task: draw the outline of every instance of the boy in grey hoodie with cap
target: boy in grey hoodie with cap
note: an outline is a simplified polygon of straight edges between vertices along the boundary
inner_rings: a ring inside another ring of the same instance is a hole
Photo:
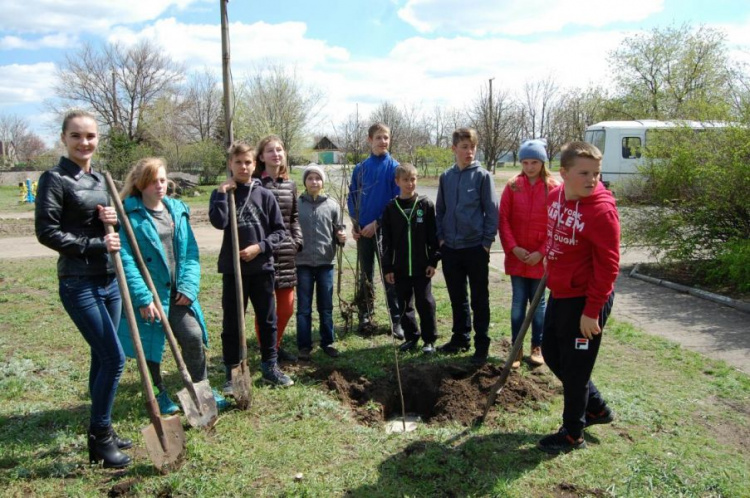
[[[449,342],[437,349],[440,353],[453,354],[470,349],[472,318],[475,335],[475,352],[471,359],[472,363],[480,365],[487,361],[490,341],[488,334],[490,319],[489,294],[489,252],[498,228],[498,200],[492,175],[475,160],[478,138],[476,131],[470,128],[458,128],[453,134],[452,140],[456,163],[440,176],[436,207],[437,229],[443,263],[443,271],[451,303],[453,318],[452,336]],[[471,295],[470,302],[467,292],[467,280]]]

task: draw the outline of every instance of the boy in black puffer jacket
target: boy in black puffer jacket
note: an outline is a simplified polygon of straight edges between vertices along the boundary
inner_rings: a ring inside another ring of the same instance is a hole
[[[420,336],[412,304],[413,297],[420,320],[421,336],[424,342],[423,352],[427,354],[435,353],[434,344],[437,338],[436,331],[436,304],[431,292],[431,279],[435,274],[437,264],[440,258],[436,225],[435,206],[429,199],[416,193],[417,169],[409,163],[396,167],[395,180],[400,189],[400,194],[387,205],[382,217],[383,241],[383,271],[387,282],[395,285],[399,306],[402,311],[401,322],[406,341],[400,346],[401,351],[408,351],[416,349]]]

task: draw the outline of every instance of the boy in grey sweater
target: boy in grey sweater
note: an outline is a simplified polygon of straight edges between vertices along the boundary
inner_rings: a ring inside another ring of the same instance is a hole
[[[453,132],[453,149],[456,159],[456,164],[441,174],[436,204],[437,230],[443,264],[443,271],[451,303],[453,317],[452,336],[449,342],[437,349],[440,353],[453,354],[470,349],[472,318],[475,334],[475,352],[471,359],[472,363],[480,365],[487,361],[490,341],[488,334],[490,319],[489,296],[489,252],[497,231],[498,221],[498,200],[492,175],[475,160],[478,141],[476,130],[469,128],[460,128]],[[467,292],[467,280],[471,295],[470,303]]]

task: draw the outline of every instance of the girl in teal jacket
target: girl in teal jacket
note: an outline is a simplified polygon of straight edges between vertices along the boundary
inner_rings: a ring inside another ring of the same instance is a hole
[[[166,165],[161,158],[144,158],[137,163],[127,176],[121,195],[126,214],[131,224],[141,253],[178,343],[188,370],[194,384],[207,378],[205,347],[208,339],[205,321],[198,299],[200,284],[200,268],[199,251],[189,220],[189,208],[181,201],[166,197],[167,187]],[[142,276],[127,237],[122,237],[122,260],[136,316],[140,336],[152,380],[158,392],[157,399],[162,414],[173,414],[179,410],[178,406],[171,400],[161,375],[160,365],[165,347],[165,335],[152,294]],[[135,356],[127,321],[123,317],[117,331],[125,353],[129,357]],[[227,401],[214,390],[218,408],[227,406]]]

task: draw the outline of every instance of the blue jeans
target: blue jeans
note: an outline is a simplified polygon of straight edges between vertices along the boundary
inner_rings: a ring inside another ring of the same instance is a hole
[[[378,229],[375,236],[370,238],[364,237],[360,237],[357,241],[357,253],[359,260],[359,285],[355,299],[358,304],[360,319],[364,316],[372,316],[374,313],[374,308],[376,280],[374,280],[375,259],[380,260],[380,255],[375,253],[378,251],[378,241],[382,241],[382,230]],[[394,285],[384,282],[387,304],[392,323],[397,325],[400,321],[401,310],[400,310]],[[379,274],[377,280],[381,280]]]
[[[312,306],[313,292],[315,291],[317,306],[320,322],[321,347],[326,347],[334,342],[333,313],[333,278],[334,272],[333,265],[314,266],[297,266],[297,343],[298,349],[312,349]]]
[[[514,343],[519,333],[524,320],[528,304],[532,301],[541,279],[536,279],[511,275],[512,293],[511,318],[512,339]],[[541,346],[543,339],[544,316],[546,307],[545,294],[542,295],[541,299],[532,319],[532,337],[531,341],[532,347]]]
[[[125,363],[125,356],[117,335],[117,327],[120,321],[121,309],[121,298],[116,278],[112,276],[98,276],[94,277],[70,277],[59,279],[59,293],[63,306],[91,348],[91,362],[89,376],[89,389],[92,402],[90,424],[92,430],[106,428],[111,425],[111,412],[119,382]]]

